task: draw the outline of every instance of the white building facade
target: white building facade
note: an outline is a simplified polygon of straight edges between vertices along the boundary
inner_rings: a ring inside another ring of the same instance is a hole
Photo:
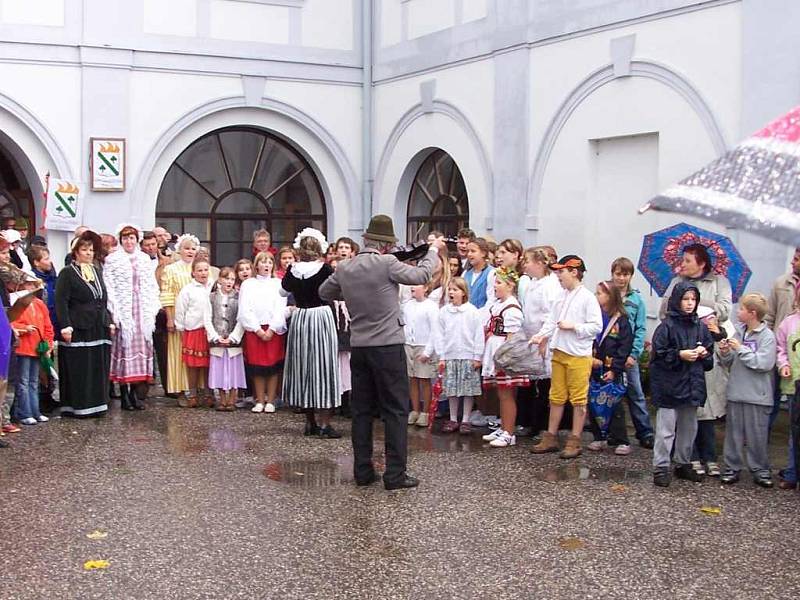
[[[119,221],[191,231],[210,244],[218,264],[249,253],[249,236],[256,227],[267,226],[279,243],[292,239],[300,226],[317,225],[331,236],[359,236],[371,214],[390,213],[401,237],[416,238],[434,227],[452,232],[465,225],[499,240],[509,236],[586,256],[592,282],[605,277],[611,260],[623,254],[637,260],[643,234],[681,220],[674,215],[638,214],[636,209],[659,190],[699,168],[763,124],[800,102],[800,39],[793,26],[800,18],[800,2],[783,0],[209,0],[0,0],[0,212],[31,217],[41,227],[43,175],[89,182],[90,137],[121,138],[127,142],[126,183],[124,192],[85,192],[84,223],[98,231],[112,231]],[[728,230],[755,272],[750,288],[763,290],[786,265],[787,249],[742,232]],[[66,250],[67,232],[47,232],[55,252]]]

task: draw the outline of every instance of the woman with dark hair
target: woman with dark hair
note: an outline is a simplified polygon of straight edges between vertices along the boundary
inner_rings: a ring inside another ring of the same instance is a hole
[[[56,310],[62,338],[58,354],[61,415],[80,417],[104,415],[108,408],[108,383],[109,379],[111,338],[116,330],[107,310],[107,293],[101,271],[95,267],[95,257],[102,253],[102,241],[98,235],[90,231],[85,231],[73,241],[71,253],[74,262],[60,272],[56,285]]]
[[[318,291],[323,282],[333,273],[333,268],[323,261],[329,246],[321,232],[307,227],[297,235],[295,246],[299,259],[286,273],[282,281],[282,295],[293,295],[297,308],[293,313],[289,325],[282,397],[291,406],[304,409],[306,414],[305,436],[313,435],[328,439],[334,439],[342,437],[330,424],[332,410],[341,405],[338,357],[338,341],[334,314],[328,303],[320,299]],[[315,414],[319,410],[321,426],[317,424]]]
[[[668,300],[676,284],[681,281],[687,282],[697,287],[700,295],[698,312],[702,313],[704,307],[713,311],[703,318],[712,334],[719,337],[725,337],[734,333],[733,326],[729,319],[732,308],[732,290],[727,277],[713,273],[713,264],[707,248],[701,244],[697,243],[685,246],[679,274],[671,283],[664,295],[659,316],[662,322],[666,315]],[[727,371],[715,363],[714,369],[705,373],[707,398],[705,404],[697,409],[698,425],[697,434],[692,461],[693,468],[702,475],[720,476],[720,470],[717,460],[715,433],[715,421],[725,415],[727,402],[725,390],[728,378]]]
[[[161,306],[159,298],[160,294],[155,275],[156,263],[139,248],[140,231],[132,225],[122,225],[117,229],[121,249],[108,255],[103,272],[108,294],[108,308],[118,332],[112,344],[111,380],[120,384],[121,406],[124,410],[144,409],[149,383],[153,378],[153,336],[156,316]]]

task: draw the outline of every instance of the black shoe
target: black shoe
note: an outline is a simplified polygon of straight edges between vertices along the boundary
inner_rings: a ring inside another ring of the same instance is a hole
[[[773,487],[774,483],[772,477],[768,474],[763,475],[761,474],[754,474],[753,479],[754,483],[759,486],[765,488],[769,489]]]
[[[386,490],[394,490],[416,488],[419,484],[419,480],[414,477],[406,475],[402,480],[395,482],[389,483],[385,483],[384,486]]]
[[[653,481],[655,486],[662,487],[668,487],[671,482],[671,478],[670,474],[668,470],[661,470],[654,472]]]
[[[315,425],[317,423],[307,422],[306,423],[304,431],[304,436],[316,436],[320,435],[321,430],[319,426]]]
[[[653,449],[654,447],[654,440],[655,442],[654,436],[650,435],[640,440],[640,445],[642,448],[649,449]]]
[[[377,475],[373,472],[370,476],[362,479],[358,478],[354,479],[357,486],[362,487],[368,486],[374,483],[377,479]]]
[[[338,439],[342,437],[341,434],[328,424],[327,426],[320,428],[318,434],[320,438],[327,439]]]
[[[677,478],[686,480],[694,482],[701,482],[703,478],[702,476],[694,470],[691,464],[680,464],[675,467],[674,472]]]
[[[721,473],[720,478],[720,482],[724,484],[734,484],[740,481],[740,476],[738,471],[734,471],[730,469],[727,469]]]
[[[122,410],[130,411],[134,410],[134,404],[132,401],[133,391],[129,389],[129,386],[120,384],[120,405]]]

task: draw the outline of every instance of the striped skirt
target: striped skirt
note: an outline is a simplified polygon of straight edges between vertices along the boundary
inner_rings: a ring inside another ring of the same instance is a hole
[[[341,405],[337,335],[333,314],[330,308],[325,306],[308,309],[299,309],[294,312],[291,318],[288,331],[282,393],[283,400],[291,406],[318,409],[330,409]]]

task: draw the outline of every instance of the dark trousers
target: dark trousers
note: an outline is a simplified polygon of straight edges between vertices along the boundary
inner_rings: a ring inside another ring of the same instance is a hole
[[[516,397],[517,409],[517,424],[526,427],[531,427],[534,434],[548,429],[549,409],[549,394],[551,379],[532,380],[531,386],[518,388]]]
[[[161,383],[166,394],[167,390],[167,341],[166,318],[166,313],[163,309],[157,314],[156,321],[156,325],[153,337],[154,352]]]
[[[354,453],[354,475],[357,481],[367,480],[375,474],[372,461],[373,447],[373,415],[378,411],[385,426],[385,464],[384,483],[395,483],[403,480],[406,475],[407,449],[407,421],[409,409],[409,387],[406,369],[406,360],[404,346],[400,344],[380,347],[353,347],[351,353],[352,392],[351,397],[352,427],[352,441]]]
[[[717,462],[716,437],[716,420],[698,420],[698,424],[692,457],[693,462],[698,460],[704,463],[713,462]]]

